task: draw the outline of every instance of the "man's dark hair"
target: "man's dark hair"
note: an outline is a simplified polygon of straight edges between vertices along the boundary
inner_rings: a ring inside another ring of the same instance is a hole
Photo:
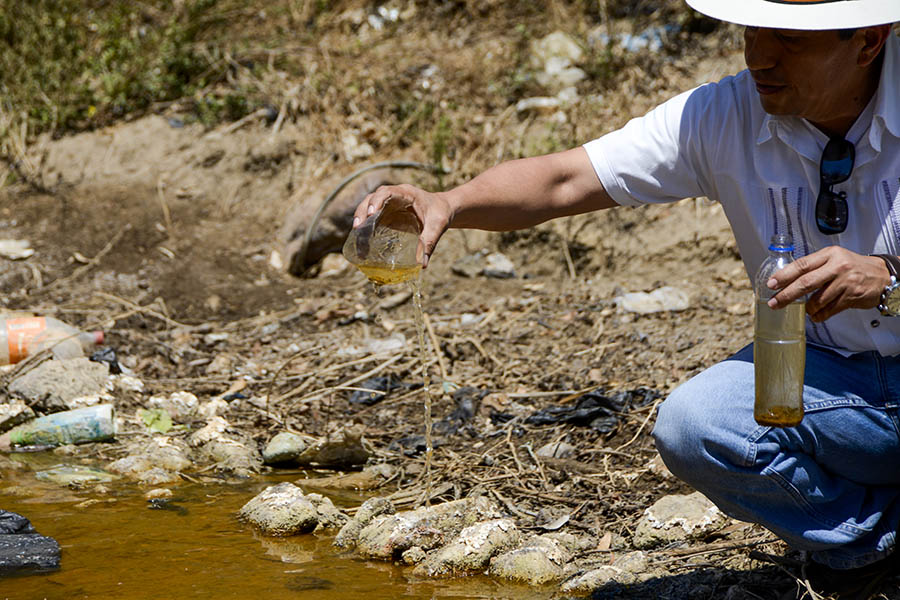
[[[838,34],[840,39],[844,41],[848,40],[853,37],[858,28],[851,28],[849,29],[844,29],[838,30]]]

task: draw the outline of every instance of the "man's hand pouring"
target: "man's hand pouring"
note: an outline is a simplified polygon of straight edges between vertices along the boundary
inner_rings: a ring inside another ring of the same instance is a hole
[[[415,257],[424,270],[427,266],[430,258],[440,238],[449,226],[453,216],[453,212],[444,194],[428,192],[407,184],[380,187],[366,197],[355,210],[353,227],[357,228],[370,216],[382,211],[384,219],[392,213],[402,211],[412,212],[419,224],[421,231]]]

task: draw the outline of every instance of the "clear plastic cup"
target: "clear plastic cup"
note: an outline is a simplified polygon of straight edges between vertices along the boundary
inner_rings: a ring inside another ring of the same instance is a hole
[[[418,220],[412,212],[406,209],[395,209],[386,205],[382,210],[370,216],[357,228],[352,229],[343,247],[343,256],[358,268],[372,281],[380,285],[404,282],[418,277],[422,267],[416,257],[420,227]]]

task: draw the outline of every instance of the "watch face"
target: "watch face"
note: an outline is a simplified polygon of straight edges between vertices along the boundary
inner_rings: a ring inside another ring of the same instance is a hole
[[[884,306],[890,314],[896,316],[900,315],[900,286],[896,285],[886,292],[884,300]]]

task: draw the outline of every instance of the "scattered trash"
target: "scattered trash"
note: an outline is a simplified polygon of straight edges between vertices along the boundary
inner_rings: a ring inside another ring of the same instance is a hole
[[[352,404],[362,404],[366,406],[370,406],[376,404],[386,398],[389,393],[398,390],[410,390],[417,389],[422,387],[422,383],[406,383],[396,380],[390,376],[385,377],[375,377],[367,379],[359,384],[359,389],[352,392],[348,401]]]
[[[369,338],[365,339],[358,345],[344,345],[335,352],[335,356],[350,356],[386,354],[404,350],[409,345],[405,336],[401,332],[396,332],[385,338],[381,339],[375,338]]]
[[[111,440],[116,436],[116,423],[114,409],[110,403],[55,413],[34,420],[14,428],[0,437],[0,449],[4,446],[21,447],[49,447],[66,444],[73,444]]]
[[[83,332],[52,317],[13,317],[0,315],[0,365],[14,364],[33,354],[49,349],[56,358],[74,358],[84,356],[86,350],[103,343],[104,336],[103,331]]]
[[[150,409],[139,409],[138,415],[149,431],[163,434],[169,431],[173,425],[171,417],[166,410],[159,408],[154,408]]]
[[[611,39],[617,43],[628,52],[634,52],[645,50],[652,52],[659,52],[675,33],[681,29],[677,23],[669,23],[665,25],[649,27],[637,34],[629,33],[619,33],[611,38],[605,30],[599,29],[588,34],[588,42],[594,45],[608,45]]]
[[[26,240],[6,239],[0,239],[0,257],[6,258],[10,260],[20,260],[25,259],[33,255],[34,251],[30,246],[30,242]]]
[[[117,354],[115,349],[111,347],[105,347],[93,352],[90,356],[90,361],[101,363],[107,365],[109,373],[115,375],[122,374],[123,371],[117,359]]]
[[[170,498],[150,498],[148,501],[148,508],[152,510],[161,510],[174,512],[180,516],[188,516],[188,510],[184,507],[178,504],[176,504],[174,500]]]
[[[580,426],[587,426],[602,433],[612,432],[618,424],[620,415],[633,409],[643,406],[660,397],[660,392],[647,388],[638,388],[634,390],[620,392],[611,397],[598,391],[590,392],[578,398],[574,405],[551,406],[536,412],[525,419],[525,423],[531,425],[546,425],[564,423]]]

